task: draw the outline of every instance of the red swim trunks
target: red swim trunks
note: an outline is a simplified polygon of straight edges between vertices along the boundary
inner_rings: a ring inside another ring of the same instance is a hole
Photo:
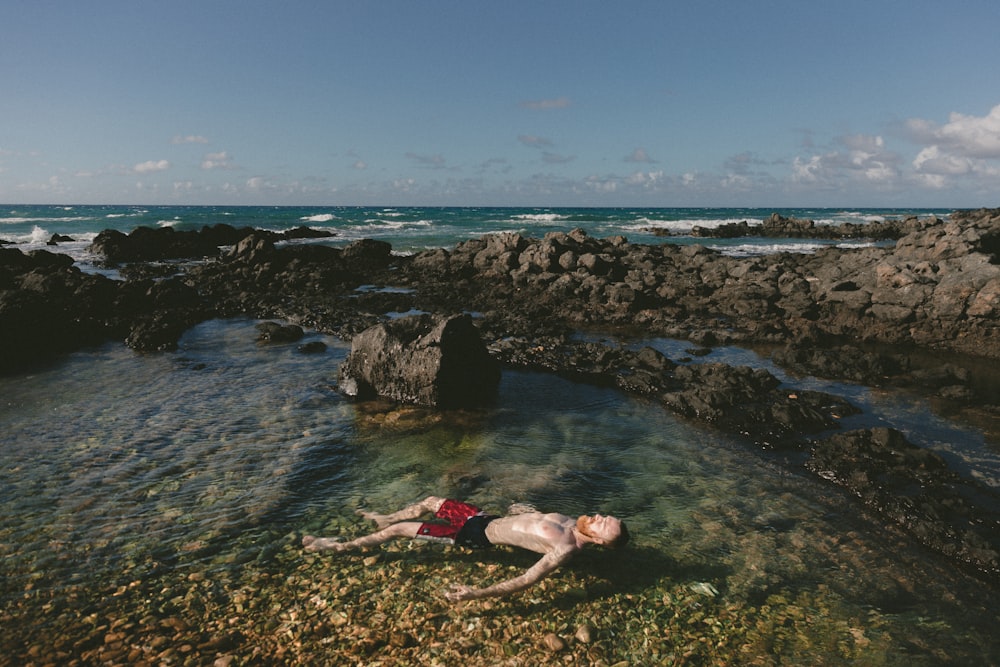
[[[490,546],[485,537],[485,525],[495,517],[488,516],[476,506],[454,500],[446,499],[434,516],[444,522],[424,522],[418,530],[417,536],[421,538],[444,541],[451,543],[458,543],[463,546]],[[475,522],[478,533],[483,533],[478,539],[463,539],[459,534],[466,525],[472,518],[478,518]],[[485,541],[486,544],[472,543]]]

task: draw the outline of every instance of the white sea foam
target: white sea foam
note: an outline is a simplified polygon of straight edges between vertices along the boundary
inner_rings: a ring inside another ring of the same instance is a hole
[[[643,217],[630,224],[621,225],[623,229],[631,231],[642,231],[648,229],[662,229],[678,234],[690,233],[694,227],[713,229],[729,224],[737,224],[746,222],[750,227],[763,225],[763,219],[743,218],[720,219],[716,220],[704,219],[660,220]]]
[[[406,229],[413,227],[428,227],[437,224],[431,220],[402,221],[394,220],[390,221],[374,218],[376,219],[366,219],[364,225],[355,225],[353,228],[357,230],[363,230],[367,229],[379,231]]]
[[[774,254],[784,252],[811,254],[822,248],[826,244],[806,243],[784,243],[762,244],[751,244],[725,245],[706,244],[706,246],[719,251],[724,255],[735,257],[745,257]]]
[[[76,222],[89,220],[92,218],[82,217],[11,217],[9,218],[0,218],[0,224],[21,224],[33,222]]]
[[[51,238],[52,234],[48,231],[40,226],[34,226],[30,235],[28,238],[27,242],[32,244],[39,243],[46,243]]]
[[[322,214],[317,214],[309,216],[304,216],[299,219],[306,222],[329,222],[335,219],[335,215],[328,213]]]
[[[519,214],[511,216],[511,219],[525,222],[548,223],[556,222],[570,219],[570,216],[553,213],[529,213],[525,214]]]

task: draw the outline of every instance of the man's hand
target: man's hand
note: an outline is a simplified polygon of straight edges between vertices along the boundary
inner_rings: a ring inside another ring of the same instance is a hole
[[[475,596],[476,589],[469,586],[456,584],[452,586],[450,591],[448,591],[444,594],[447,599],[454,602],[459,601],[473,599],[477,596]]]
[[[342,543],[340,537],[324,538],[319,538],[307,535],[302,538],[302,544],[306,551],[314,552],[331,550],[334,551],[345,551],[346,545]]]

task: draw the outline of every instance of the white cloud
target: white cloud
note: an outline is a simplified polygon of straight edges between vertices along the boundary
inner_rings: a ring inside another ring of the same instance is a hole
[[[169,169],[171,165],[168,160],[151,160],[146,162],[138,163],[133,168],[133,172],[141,174],[162,171]]]
[[[991,159],[1000,159],[1000,103],[984,117],[971,116],[952,111],[947,123],[941,126],[924,119],[909,119],[904,125],[916,142],[931,146],[937,146],[949,153],[970,158]]]
[[[538,148],[549,147],[554,146],[552,142],[546,138],[532,135],[518,135],[518,141],[522,144],[529,147]]]
[[[363,170],[367,169],[367,164],[364,160],[358,159],[353,163],[352,167],[357,170]]]
[[[643,148],[636,148],[632,153],[624,158],[624,161],[632,163],[656,163],[657,161],[651,158]]]
[[[227,152],[223,151],[223,152],[212,153],[206,154],[201,164],[201,168],[206,170],[213,169],[232,169]]]
[[[572,102],[569,98],[563,96],[557,98],[551,99],[531,100],[522,102],[521,107],[532,110],[548,110],[564,108],[571,106]]]
[[[542,154],[542,160],[547,164],[562,164],[570,162],[576,159],[576,156],[567,156],[546,151]]]
[[[441,169],[445,168],[445,159],[441,154],[428,155],[408,152],[404,155],[422,167],[434,169]]]
[[[995,192],[1000,174],[1000,168],[993,161],[1000,159],[1000,105],[996,105],[986,116],[978,117],[954,112],[949,115],[949,121],[942,126],[926,119],[909,119],[904,125],[911,139],[925,145],[912,162],[915,180],[921,186],[931,189],[941,189],[959,183],[958,178],[967,183],[986,192]]]
[[[968,158],[956,156],[943,152],[939,146],[933,145],[921,150],[913,162],[914,169],[921,173],[941,175],[957,175],[966,174],[974,171],[973,161]]]
[[[604,194],[614,193],[618,187],[618,183],[616,177],[605,177],[591,176],[585,179],[584,185],[588,188],[596,192]]]
[[[210,143],[206,137],[198,135],[185,135],[187,136],[178,135],[173,137],[171,143],[176,145],[183,144],[205,144]]]
[[[884,186],[898,181],[900,174],[898,166],[901,160],[899,156],[885,147],[884,139],[879,135],[858,135],[841,136],[834,141],[844,150],[834,150],[823,154],[806,157],[796,156],[792,164],[791,182],[799,184],[810,184],[822,187],[834,187],[843,185],[847,182]]]
[[[823,156],[812,156],[806,160],[796,155],[793,161],[792,168],[792,181],[796,183],[814,183],[819,180],[824,168],[823,163]]]
[[[654,188],[664,180],[664,173],[662,170],[645,172],[641,171],[637,171],[626,177],[625,182],[630,185],[643,187],[649,189]]]

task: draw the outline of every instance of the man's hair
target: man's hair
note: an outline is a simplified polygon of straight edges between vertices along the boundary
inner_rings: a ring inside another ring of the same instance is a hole
[[[619,520],[620,532],[617,538],[605,544],[606,547],[614,549],[619,549],[625,546],[630,541],[630,535],[627,527],[624,521]]]

